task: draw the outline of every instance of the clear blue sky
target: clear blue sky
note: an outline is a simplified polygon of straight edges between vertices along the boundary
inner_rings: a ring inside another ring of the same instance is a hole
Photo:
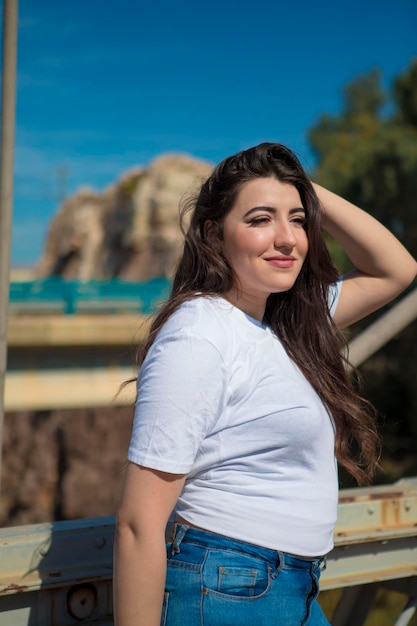
[[[357,75],[379,66],[387,88],[397,74],[405,70],[417,52],[417,0],[338,0],[283,2],[276,0],[157,0],[147,3],[137,0],[19,0],[19,34],[15,169],[14,226],[12,248],[12,265],[32,265],[39,258],[50,220],[57,209],[61,193],[73,193],[81,184],[103,189],[129,167],[146,164],[162,152],[180,151],[215,163],[226,155],[264,140],[281,141],[296,150],[307,167],[314,165],[306,134],[322,113],[338,113],[342,107],[342,88]]]

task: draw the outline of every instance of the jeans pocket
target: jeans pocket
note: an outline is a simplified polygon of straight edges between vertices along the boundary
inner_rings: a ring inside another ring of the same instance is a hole
[[[266,562],[260,559],[231,551],[223,550],[210,550],[203,567],[203,585],[206,593],[212,593],[232,598],[249,600],[265,594],[269,588],[271,575],[270,568]]]
[[[235,568],[219,567],[218,586],[218,592],[225,594],[242,596],[247,597],[252,597],[265,590],[268,581],[262,582],[259,570],[251,568]]]

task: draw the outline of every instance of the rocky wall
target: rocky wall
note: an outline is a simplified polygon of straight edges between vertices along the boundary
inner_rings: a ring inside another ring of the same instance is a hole
[[[158,276],[170,276],[182,244],[182,237],[179,227],[179,208],[183,198],[194,194],[209,175],[213,167],[207,163],[185,155],[167,154],[156,159],[146,167],[138,167],[124,173],[117,181],[101,192],[83,187],[63,202],[51,221],[43,252],[34,272],[37,278],[52,276],[82,280],[118,278],[124,280],[138,281]]]
[[[134,409],[130,407],[113,408],[7,413],[4,421],[2,476],[0,498],[0,522],[2,526],[12,526],[58,520],[111,515],[115,513],[122,482]]]

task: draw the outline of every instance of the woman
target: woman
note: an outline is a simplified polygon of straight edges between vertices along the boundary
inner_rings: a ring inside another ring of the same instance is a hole
[[[337,462],[351,472],[359,484],[368,483],[377,460],[378,437],[372,415],[352,388],[340,352],[338,328],[344,328],[390,301],[409,285],[416,275],[416,263],[399,242],[376,220],[338,196],[310,182],[297,158],[283,145],[265,143],[223,160],[204,184],[194,205],[171,295],[155,319],[142,353],[134,425],[124,486],[117,517],[114,588],[116,626],[234,625],[277,624],[288,626],[328,624],[316,600],[320,570],[331,547],[337,508]],[[325,228],[342,246],[356,268],[339,282],[320,230]],[[171,514],[175,522],[166,550],[165,530]]]

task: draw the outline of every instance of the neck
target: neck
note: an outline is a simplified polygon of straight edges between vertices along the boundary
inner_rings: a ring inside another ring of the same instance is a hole
[[[266,298],[262,296],[259,297],[240,291],[234,288],[223,294],[222,294],[225,299],[251,317],[261,322],[262,322],[264,317],[266,304]]]

